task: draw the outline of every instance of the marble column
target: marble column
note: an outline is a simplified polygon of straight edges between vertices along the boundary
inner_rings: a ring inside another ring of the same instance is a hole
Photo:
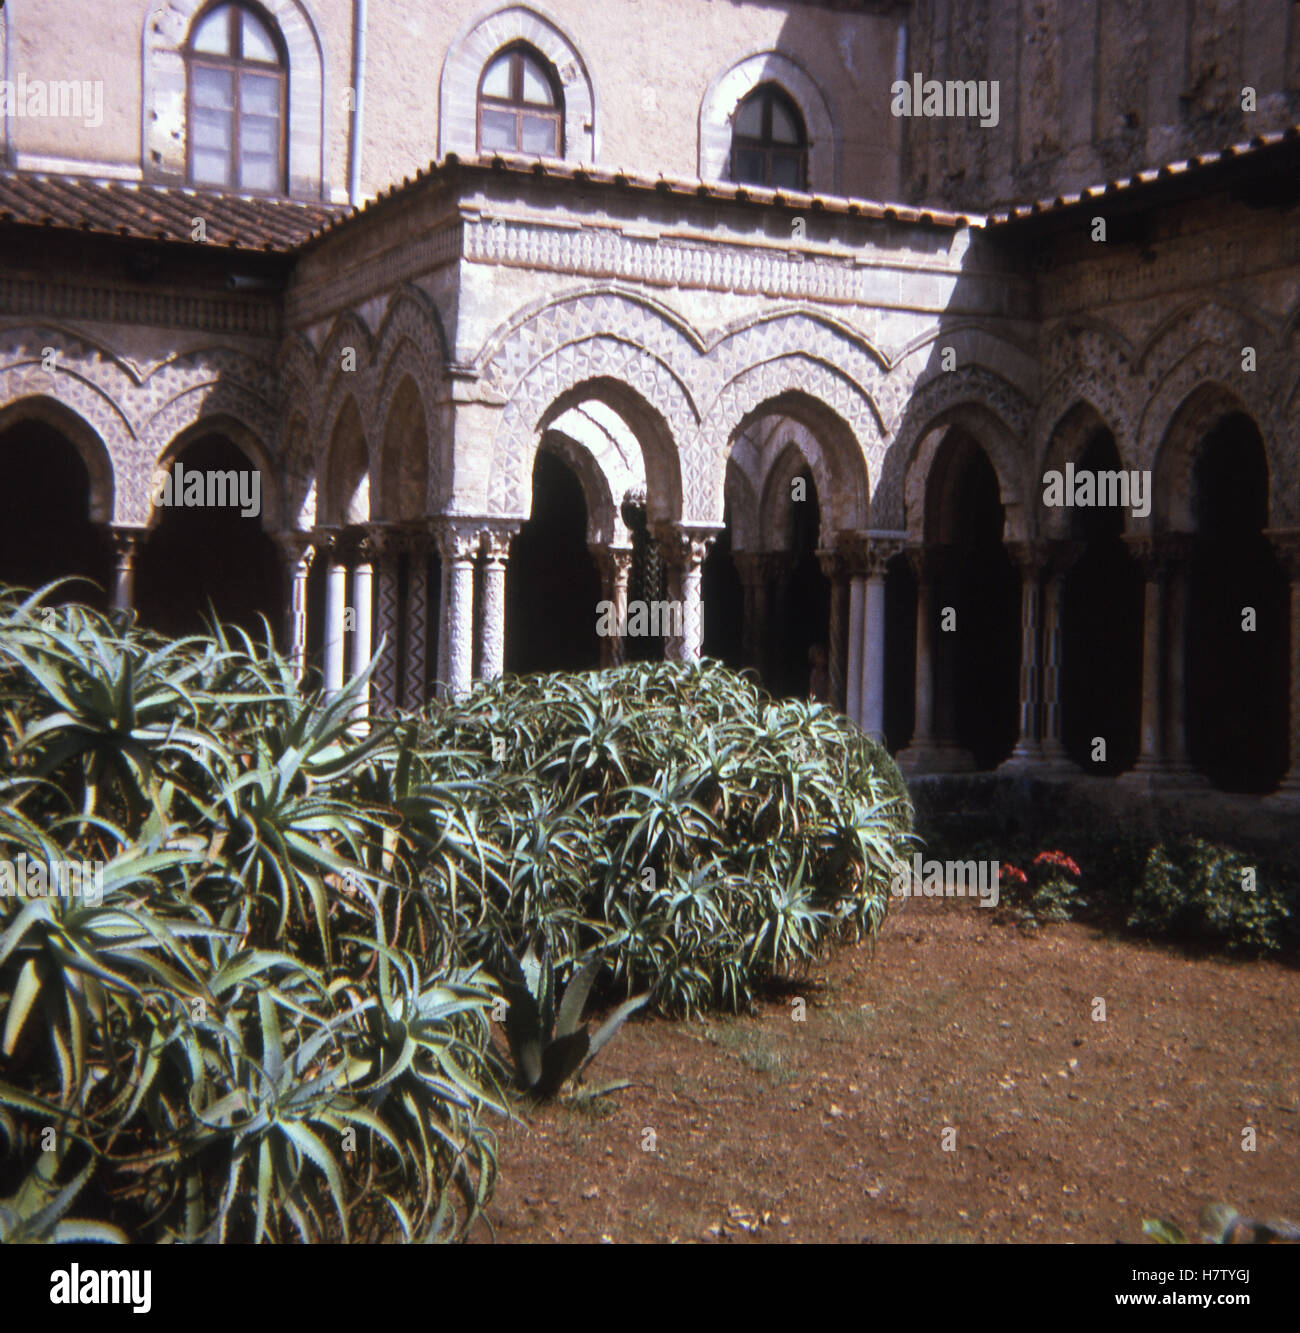
[[[276,540],[284,560],[286,587],[286,622],[285,640],[287,655],[292,663],[295,679],[301,682],[305,672],[308,634],[308,577],[316,552],[310,533],[291,532],[277,535]]]
[[[1062,740],[1061,688],[1063,655],[1062,624],[1065,582],[1070,569],[1082,553],[1083,544],[1059,541],[1052,544],[1047,564],[1043,598],[1043,670],[1041,754],[1044,767],[1064,773],[1078,773],[1079,769],[1069,758]]]
[[[1289,804],[1300,805],[1300,530],[1272,530],[1267,533],[1279,560],[1288,575],[1290,592],[1288,726],[1289,750],[1289,767],[1274,798]]]
[[[1166,638],[1166,667],[1163,750],[1165,771],[1168,777],[1184,782],[1204,780],[1196,772],[1189,760],[1186,674],[1189,646],[1191,565],[1193,553],[1193,537],[1187,533],[1168,533],[1161,536],[1159,540],[1167,565]]]
[[[482,619],[480,626],[480,669],[482,679],[490,681],[498,678],[504,670],[505,607],[505,582],[510,543],[520,528],[517,524],[492,523],[485,526],[483,533]]]
[[[134,587],[136,559],[145,533],[144,529],[113,526],[110,530],[115,551],[115,566],[112,604],[113,610],[126,611],[134,609]]]
[[[442,623],[439,641],[439,697],[461,698],[470,691],[472,681],[473,651],[474,569],[476,555],[480,544],[483,521],[442,518],[436,530],[442,564]]]
[[[430,536],[422,526],[403,532],[403,545],[407,560],[406,635],[402,704],[405,709],[414,710],[423,707],[427,698],[427,646],[429,619],[429,593],[428,562]]]
[[[885,677],[886,573],[888,563],[902,548],[902,542],[872,538],[865,547],[866,575],[863,591],[860,698],[860,728],[870,736],[884,742]]]
[[[858,562],[851,566],[849,579],[847,660],[846,664],[845,711],[850,720],[861,726],[861,702],[863,678],[863,637],[864,633],[866,577]]]
[[[376,713],[389,716],[397,707],[398,681],[398,577],[399,545],[397,533],[389,529],[376,528],[371,530],[369,537],[375,569],[375,636],[378,659],[372,680]]]
[[[1042,597],[1041,580],[1047,557],[1047,546],[1041,541],[1018,541],[1007,543],[1008,551],[1021,573],[1021,635],[1019,675],[1018,736],[1010,757],[999,767],[1016,769],[1038,764],[1042,757],[1040,734],[1040,644]]]
[[[715,535],[715,529],[682,524],[663,531],[659,538],[669,569],[669,598],[674,603],[670,618],[680,618],[681,635],[669,634],[665,644],[665,656],[668,661],[697,661],[701,655],[703,634],[703,610],[701,590],[702,564]]]
[[[1147,534],[1126,538],[1127,544],[1144,577],[1141,710],[1140,723],[1140,750],[1134,769],[1121,776],[1121,780],[1147,780],[1163,772],[1165,765],[1163,749],[1164,727],[1165,630],[1168,582],[1168,558],[1156,537]]]
[[[352,599],[354,615],[349,678],[355,679],[363,675],[369,665],[373,648],[373,596],[375,549],[373,538],[367,535],[361,538],[357,547],[357,558],[352,577]],[[354,714],[361,719],[367,716],[370,710],[372,682],[373,677],[359,688]]]
[[[632,551],[630,547],[614,547],[591,545],[590,551],[602,579],[602,600],[612,603],[615,623],[620,630],[626,627],[627,619],[629,582],[632,564]],[[621,665],[626,659],[625,637],[620,633],[602,637],[600,646],[602,668]]]
[[[914,684],[914,723],[911,741],[898,756],[898,763],[907,767],[924,764],[935,747],[934,720],[934,670],[933,651],[934,627],[933,586],[937,572],[937,558],[933,549],[925,546],[909,546],[905,552],[916,580],[916,638]]]
[[[970,753],[958,745],[952,733],[953,698],[939,696],[943,677],[940,646],[937,642],[937,593],[944,552],[937,546],[909,546],[905,552],[916,576],[917,598],[915,693],[915,722],[912,740],[897,757],[898,764],[908,773],[960,772],[974,769],[974,761]]]
[[[321,543],[329,561],[327,577],[324,637],[324,687],[326,698],[336,695],[343,688],[348,580],[345,548],[340,534],[328,534]]]

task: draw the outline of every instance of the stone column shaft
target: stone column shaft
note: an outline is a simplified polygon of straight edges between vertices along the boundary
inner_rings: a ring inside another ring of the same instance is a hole
[[[441,697],[459,698],[468,693],[472,683],[474,564],[481,537],[481,521],[466,522],[445,518],[437,531],[443,568],[443,586],[444,592],[439,653]]]
[[[326,697],[332,697],[342,689],[344,677],[345,620],[347,607],[348,571],[338,544],[333,541],[329,546],[329,565],[327,577],[324,640],[324,681]]]
[[[403,706],[408,709],[418,709],[426,703],[427,641],[429,617],[428,538],[422,531],[406,534],[406,551],[408,559],[405,667],[402,697]]]
[[[135,564],[145,530],[136,528],[112,527],[111,532],[115,550],[115,566],[112,605],[114,610],[125,611],[134,609],[134,592]]]
[[[505,605],[505,578],[510,543],[517,528],[502,525],[488,528],[484,533],[483,546],[483,576],[482,621],[480,628],[480,669],[483,680],[494,680],[502,674],[504,667]]]
[[[369,664],[373,648],[373,548],[367,541],[362,547],[359,559],[353,571],[352,584],[352,596],[354,615],[354,631],[351,649],[350,677],[355,679],[364,673]],[[369,713],[373,677],[359,693],[355,711],[357,716],[364,717]]]
[[[846,712],[850,719],[861,727],[862,723],[863,653],[864,642],[866,589],[867,580],[864,575],[855,572],[850,578],[846,695]]]

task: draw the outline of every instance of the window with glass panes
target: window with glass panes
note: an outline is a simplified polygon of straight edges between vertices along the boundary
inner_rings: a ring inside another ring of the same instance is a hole
[[[195,24],[187,52],[189,96],[188,141],[188,166],[191,183],[254,192],[278,192],[284,189],[287,75],[282,50],[269,24],[252,9],[238,4],[223,4],[207,11]]]
[[[480,151],[503,152],[559,158],[563,156],[563,110],[556,84],[544,62],[528,49],[516,48],[497,55],[487,66],[480,83],[478,103],[478,145]]]
[[[791,99],[779,89],[770,84],[758,88],[741,103],[733,119],[732,178],[735,182],[770,187],[802,190],[806,187],[807,169],[807,140],[802,117]]]

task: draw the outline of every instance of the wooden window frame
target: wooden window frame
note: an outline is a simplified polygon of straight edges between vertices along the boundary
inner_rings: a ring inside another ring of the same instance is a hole
[[[762,98],[762,120],[760,137],[746,136],[733,130],[730,166],[732,182],[743,185],[747,184],[772,190],[791,189],[806,192],[808,188],[809,140],[806,123],[798,105],[778,84],[764,83],[752,90],[737,106],[737,119],[741,108],[755,98]],[[779,101],[792,119],[798,132],[798,141],[793,144],[777,143],[772,136],[772,107]],[[799,158],[799,180],[795,186],[780,186],[772,183],[773,156],[792,156],[796,153]],[[760,181],[742,181],[737,169],[740,152],[762,153],[764,163],[764,179]]]
[[[187,122],[186,127],[186,171],[188,184],[197,189],[222,190],[240,194],[279,197],[288,194],[288,85],[289,75],[287,53],[277,26],[259,7],[232,0],[228,9],[229,45],[233,55],[215,55],[196,51],[193,46],[199,30],[214,9],[220,9],[225,0],[210,6],[193,21],[185,49]],[[242,77],[245,73],[277,78],[279,86],[279,116],[278,171],[275,185],[269,189],[256,189],[240,184],[242,109]],[[234,80],[234,104],[232,116],[232,132],[227,179],[224,184],[197,181],[194,176],[195,81],[192,73],[196,67],[230,73]],[[242,19],[244,13],[255,19],[268,35],[276,51],[277,59],[275,64],[243,56]]]
[[[522,118],[526,115],[552,120],[555,131],[553,154],[540,154],[562,160],[564,156],[564,102],[562,90],[546,58],[530,46],[519,44],[498,52],[485,64],[479,80],[476,102],[476,153],[484,153],[482,129],[484,109],[511,114],[514,118],[516,149],[486,149],[493,154],[509,152],[519,156],[540,156],[523,150]],[[530,60],[539,71],[550,89],[554,100],[551,107],[523,101],[523,66],[525,59]],[[489,70],[503,57],[510,57],[510,98],[502,98],[486,95],[482,89]]]

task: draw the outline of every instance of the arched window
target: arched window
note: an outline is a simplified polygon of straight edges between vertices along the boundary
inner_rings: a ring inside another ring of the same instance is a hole
[[[206,11],[193,26],[186,54],[188,79],[188,176],[193,183],[254,192],[281,192],[285,188],[287,64],[277,31],[253,8],[239,4],[221,4]]]
[[[515,47],[499,54],[487,65],[480,82],[478,97],[478,148],[480,152],[508,152],[532,156],[563,157],[563,107],[558,85],[552,73],[540,57],[526,47]]]
[[[774,84],[763,84],[740,103],[733,120],[731,175],[734,182],[770,187],[801,190],[807,187],[807,137],[802,116],[792,100]]]

